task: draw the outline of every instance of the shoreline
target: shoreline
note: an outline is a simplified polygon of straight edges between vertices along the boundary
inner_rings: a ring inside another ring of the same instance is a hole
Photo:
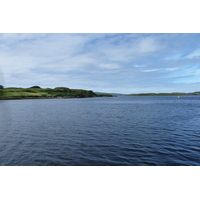
[[[0,98],[0,100],[27,100],[40,99],[61,99],[61,98],[36,98],[30,97],[32,98]],[[65,98],[62,98],[62,100],[63,99]]]
[[[34,98],[35,97],[25,98],[0,98],[0,101],[3,100],[1,101],[6,100],[33,100],[48,99],[77,99],[92,98],[98,98],[98,96],[94,96],[96,97],[56,97],[58,98],[52,97],[46,98],[40,97],[42,98],[38,97]],[[102,97],[110,97],[108,96],[99,96]]]

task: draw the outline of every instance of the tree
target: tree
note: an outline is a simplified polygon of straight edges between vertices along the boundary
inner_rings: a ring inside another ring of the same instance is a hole
[[[0,97],[4,95],[4,86],[0,85]]]
[[[33,87],[29,87],[32,88],[42,88],[39,86],[31,86]]]

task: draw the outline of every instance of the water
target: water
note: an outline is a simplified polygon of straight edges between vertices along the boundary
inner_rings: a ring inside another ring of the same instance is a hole
[[[55,165],[60,166],[135,166],[181,166],[190,165],[188,166],[200,165],[200,96],[183,96],[179,99],[175,96],[134,96],[130,97],[96,98],[76,99],[12,100],[4,101],[0,101],[0,165],[13,166],[51,166]]]

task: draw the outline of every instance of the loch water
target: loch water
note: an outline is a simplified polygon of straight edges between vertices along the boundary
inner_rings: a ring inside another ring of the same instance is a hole
[[[200,95],[193,96],[182,96],[179,98],[176,96],[130,96],[66,99],[49,99],[27,100],[0,100],[0,165],[3,166],[195,166],[200,165]]]

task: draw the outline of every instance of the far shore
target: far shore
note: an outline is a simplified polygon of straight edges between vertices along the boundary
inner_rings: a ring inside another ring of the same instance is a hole
[[[0,98],[0,100],[3,100],[1,101],[6,100],[33,100],[48,99],[77,99],[92,98],[98,98],[98,96],[96,97],[34,97],[36,98],[32,97],[28,98],[29,97],[25,98]],[[107,97],[109,96],[104,96]]]
[[[14,87],[4,88],[4,86],[0,85],[0,100],[19,100],[40,99],[60,99],[81,98],[85,98],[100,97],[104,97],[125,96],[173,96],[194,95],[200,95],[200,91],[190,92],[189,93],[183,92],[178,92],[164,93],[166,92],[158,93],[136,93],[128,94],[106,93],[94,92],[91,90],[76,89],[72,89],[65,87],[46,88],[42,88],[39,86],[34,86],[27,88],[20,88]]]
[[[114,95],[106,94],[98,94],[94,92],[91,90],[75,89],[71,89],[66,87],[57,87],[53,89],[51,88],[42,88],[38,86],[33,86],[29,88],[18,88],[14,87],[4,88],[1,84],[0,91],[0,100],[18,100],[37,99],[62,99],[77,98],[81,98],[100,97],[111,97]]]
[[[185,93],[178,92],[175,92],[171,93],[145,93],[133,94],[129,94],[125,96],[176,96],[191,95],[200,95],[200,92]]]

